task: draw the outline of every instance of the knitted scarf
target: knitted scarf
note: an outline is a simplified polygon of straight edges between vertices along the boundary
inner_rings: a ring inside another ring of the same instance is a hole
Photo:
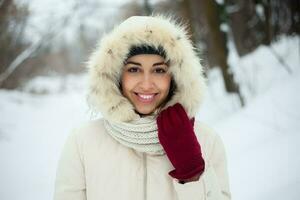
[[[151,116],[140,118],[136,120],[131,121],[130,123],[120,122],[115,122],[104,119],[104,124],[105,128],[110,135],[119,142],[127,147],[132,148],[140,152],[145,152],[151,154],[157,155],[161,155],[165,154],[163,148],[159,142],[158,135],[157,126],[155,117]]]

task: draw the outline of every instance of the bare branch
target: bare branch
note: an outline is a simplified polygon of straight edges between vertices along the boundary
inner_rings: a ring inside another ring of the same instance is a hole
[[[270,50],[272,53],[276,58],[279,62],[285,69],[289,74],[292,74],[292,70],[291,68],[284,60],[272,47],[273,46],[270,46]]]
[[[74,12],[78,10],[78,4],[75,4],[72,9],[72,12],[71,12],[62,19],[59,24],[58,24],[54,22],[54,25],[50,26],[49,25],[50,29],[49,31],[48,29],[46,33],[41,33],[41,36],[39,40],[26,49],[14,59],[11,63],[1,75],[0,73],[0,87],[7,78],[25,61],[31,57],[39,50],[42,45],[47,45],[53,41],[55,37],[56,37],[62,33],[67,24],[71,19],[73,16],[71,15],[75,13]]]
[[[1,75],[0,73],[0,87],[4,81],[15,71],[18,67],[19,66],[26,60],[41,46],[42,42],[42,40],[39,40],[39,41],[33,44],[28,48],[24,50],[21,54],[19,54],[9,66]]]

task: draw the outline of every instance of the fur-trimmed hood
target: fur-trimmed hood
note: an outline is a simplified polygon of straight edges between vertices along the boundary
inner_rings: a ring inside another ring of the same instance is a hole
[[[173,97],[165,106],[165,108],[176,103],[181,103],[188,113],[189,117],[194,117],[197,112],[203,98],[203,94],[205,89],[205,83],[202,71],[202,67],[186,31],[186,27],[177,23],[173,20],[169,18],[161,16],[135,16],[129,18],[115,28],[101,39],[96,49],[88,62],[89,76],[89,87],[88,102],[92,109],[102,114],[104,118],[111,120],[122,122],[127,122],[139,118],[139,115],[135,113],[133,105],[121,93],[119,89],[119,85],[123,64],[131,47],[144,44],[156,47],[162,46],[166,53],[166,60],[170,61],[169,67],[177,88]]]

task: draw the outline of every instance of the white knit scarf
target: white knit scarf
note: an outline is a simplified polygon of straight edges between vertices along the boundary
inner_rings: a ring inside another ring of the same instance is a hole
[[[154,116],[146,116],[148,117],[143,117],[133,121],[129,123],[121,122],[115,122],[108,120],[104,119],[104,125],[108,133],[115,139],[122,144],[130,148],[132,148],[140,152],[145,152],[151,154],[157,155],[161,155],[165,154],[163,148],[159,142],[157,129],[156,120]]]

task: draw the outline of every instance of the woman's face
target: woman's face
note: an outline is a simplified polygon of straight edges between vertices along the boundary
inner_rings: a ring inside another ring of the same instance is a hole
[[[164,102],[168,95],[170,87],[171,77],[170,73],[168,71],[168,67],[163,57],[153,54],[142,54],[133,56],[126,60],[121,79],[122,88],[122,92],[125,97],[133,104],[136,110],[140,114],[145,115],[150,114]]]

